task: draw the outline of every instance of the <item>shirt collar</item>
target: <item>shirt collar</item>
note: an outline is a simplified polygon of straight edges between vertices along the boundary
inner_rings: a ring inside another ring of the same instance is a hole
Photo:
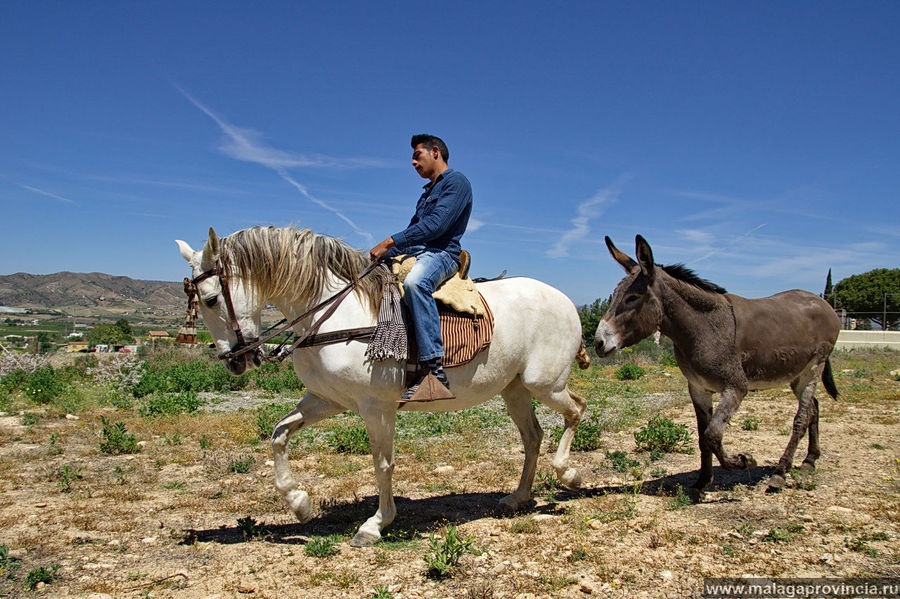
[[[425,192],[430,191],[433,186],[443,179],[446,174],[451,173],[453,169],[448,168],[436,178],[434,182],[428,181],[430,182],[426,184],[422,187],[427,191]]]

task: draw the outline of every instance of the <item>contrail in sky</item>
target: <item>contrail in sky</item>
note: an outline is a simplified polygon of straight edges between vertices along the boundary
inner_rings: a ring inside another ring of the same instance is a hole
[[[374,241],[373,236],[359,227],[343,213],[309,193],[306,187],[289,175],[286,169],[293,167],[330,167],[341,166],[348,163],[352,166],[384,166],[378,160],[350,159],[345,162],[328,156],[294,154],[264,145],[258,132],[251,129],[238,127],[225,121],[210,109],[195,99],[183,89],[175,86],[183,96],[216,123],[228,138],[228,143],[223,144],[220,149],[226,154],[238,160],[256,163],[272,170],[288,183],[294,187],[307,199],[334,214],[350,226],[356,234],[360,235],[370,243]]]

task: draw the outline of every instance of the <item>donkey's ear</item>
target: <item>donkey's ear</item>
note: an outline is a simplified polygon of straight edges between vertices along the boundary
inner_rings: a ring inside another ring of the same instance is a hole
[[[636,247],[636,253],[642,273],[652,282],[654,277],[656,268],[651,248],[648,242],[642,236],[638,234],[635,239]]]
[[[209,229],[209,236],[207,242],[204,246],[201,262],[201,267],[206,270],[212,269],[220,254],[220,243],[218,235],[211,226]]]
[[[181,240],[175,240],[175,241],[179,248],[181,254],[184,258],[189,264],[192,262],[195,252],[187,243]]]
[[[605,236],[605,241],[609,251],[614,260],[618,262],[623,267],[627,273],[631,274],[639,266],[636,262],[628,256],[616,248],[609,236]]]

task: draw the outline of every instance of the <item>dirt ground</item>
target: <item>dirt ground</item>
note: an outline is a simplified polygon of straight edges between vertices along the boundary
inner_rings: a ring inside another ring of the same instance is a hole
[[[670,597],[699,597],[702,578],[728,576],[900,576],[900,454],[898,450],[900,383],[889,378],[856,379],[847,371],[836,379],[842,391],[867,384],[835,401],[820,393],[822,454],[815,475],[790,479],[785,491],[767,495],[765,482],[786,444],[796,402],[786,389],[749,395],[726,434],[727,448],[753,454],[760,466],[736,473],[715,469],[715,484],[698,505],[677,501],[677,485],[690,486],[700,461],[697,454],[667,454],[657,462],[635,452],[634,429],[604,433],[602,450],[573,453],[572,463],[583,473],[584,485],[578,493],[553,489],[548,477],[551,454],[541,454],[534,506],[510,518],[493,513],[498,500],[516,486],[523,457],[514,427],[447,435],[399,446],[394,477],[398,515],[381,542],[372,548],[352,549],[346,540],[377,505],[370,456],[292,450],[294,476],[318,504],[316,518],[299,525],[275,492],[267,443],[256,441],[252,412],[224,412],[150,420],[123,416],[109,407],[71,417],[45,417],[26,427],[20,414],[0,416],[0,544],[9,548],[0,576],[0,597],[369,597]],[[451,524],[474,544],[451,577],[429,579],[423,559],[430,534],[444,535]],[[105,455],[98,450],[101,415],[124,420],[143,446],[133,455]],[[676,370],[669,370],[671,398],[661,412],[695,430],[694,413]],[[309,539],[337,534],[337,555],[323,558],[306,554]],[[624,473],[613,469],[605,452],[625,450],[640,466]],[[52,580],[27,591],[24,574],[40,567],[55,571]],[[807,448],[803,440],[794,463],[799,464]],[[245,473],[235,463],[250,464]]]

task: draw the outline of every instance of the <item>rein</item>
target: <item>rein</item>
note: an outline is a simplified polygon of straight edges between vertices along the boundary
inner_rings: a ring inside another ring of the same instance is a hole
[[[247,343],[241,331],[232,302],[227,276],[220,260],[218,258],[213,268],[204,272],[190,280],[190,285],[184,288],[190,302],[194,295],[198,295],[197,284],[214,276],[218,277],[233,331],[237,339],[237,344],[228,351],[218,355],[216,359],[223,360],[232,359],[251,352],[259,352],[261,359],[271,362],[282,362],[295,348],[334,343],[342,340],[361,339],[372,335],[376,327],[349,329],[317,335],[316,332],[321,326],[336,310],[339,305],[356,287],[359,282],[382,263],[374,261],[354,280],[334,295],[317,304],[299,316],[279,327],[280,322],[270,329],[278,327],[274,332],[268,332],[262,337]],[[289,330],[296,324],[330,303],[330,308],[310,326],[304,334],[291,344],[289,348],[284,348],[290,337],[267,355],[261,352],[259,348],[268,341],[284,332]]]

